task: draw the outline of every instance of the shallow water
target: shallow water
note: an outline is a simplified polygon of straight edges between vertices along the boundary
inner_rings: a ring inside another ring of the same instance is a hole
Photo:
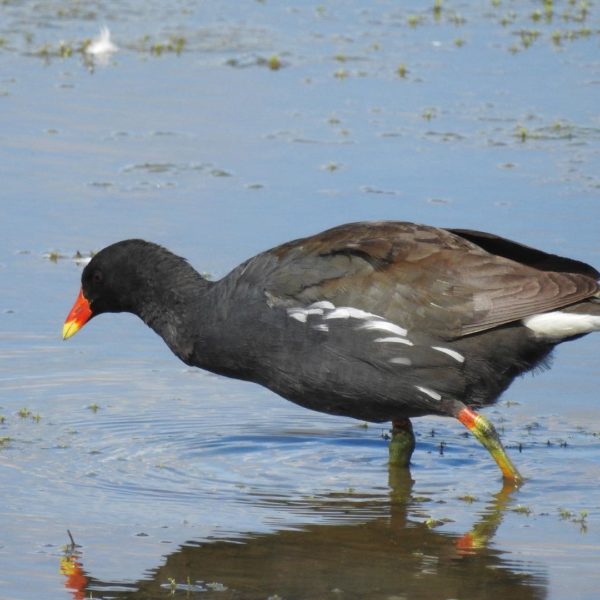
[[[66,344],[60,341],[61,324],[77,293],[81,267],[72,257],[126,237],[144,237],[164,244],[215,277],[268,246],[350,220],[388,218],[488,230],[600,266],[599,219],[600,159],[598,7],[591,3],[552,2],[552,15],[538,2],[442,2],[440,12],[432,4],[362,3],[144,3],[78,3],[41,0],[0,4],[0,162],[3,216],[0,240],[0,475],[0,595],[3,599],[124,598],[595,598],[600,581],[596,566],[600,547],[600,415],[597,409],[598,339],[588,337],[558,349],[553,370],[515,382],[497,406],[487,410],[528,482],[519,490],[504,490],[487,453],[454,422],[436,418],[414,420],[418,444],[410,475],[387,470],[385,428],[302,410],[255,386],[185,368],[137,319],[125,314],[99,318]],[[102,65],[77,50],[106,23],[120,49]]]

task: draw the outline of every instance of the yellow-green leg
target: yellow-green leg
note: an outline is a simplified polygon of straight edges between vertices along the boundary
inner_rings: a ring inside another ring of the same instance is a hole
[[[485,417],[466,407],[464,407],[455,415],[463,425],[469,429],[478,440],[488,451],[501,469],[504,479],[516,485],[522,484],[523,479],[514,465],[508,456],[501,442],[498,434],[492,423]]]
[[[409,419],[397,419],[392,422],[391,439],[389,445],[389,462],[390,466],[400,467],[405,468],[409,466],[411,457],[415,448],[415,439],[412,425]]]

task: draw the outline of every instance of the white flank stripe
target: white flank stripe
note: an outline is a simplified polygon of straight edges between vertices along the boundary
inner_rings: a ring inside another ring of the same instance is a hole
[[[404,344],[410,346],[414,345],[410,340],[404,337],[384,337],[380,338],[376,338],[373,342],[382,343],[399,343]]]
[[[561,339],[573,336],[589,333],[593,331],[600,330],[600,316],[568,313],[560,311],[554,311],[535,315],[525,318],[522,321],[525,326],[534,332],[536,336],[552,339]]]
[[[313,327],[313,329],[320,331],[324,331],[325,332],[329,331],[329,326],[325,324],[318,324]]]
[[[463,355],[456,351],[443,347],[432,347],[432,349],[433,349],[446,354],[453,358],[457,361],[461,363],[464,362],[465,358]]]
[[[438,393],[428,388],[420,386],[415,386],[416,388],[425,394],[429,396],[435,400],[441,400],[442,396]]]
[[[361,319],[372,319],[377,317],[371,313],[358,309],[351,307],[340,307],[327,314],[324,318],[327,319],[346,319],[350,318]]]
[[[385,331],[395,334],[399,336],[406,336],[407,330],[399,326],[387,321],[379,320],[370,320],[358,328],[363,329],[370,329]]]
[[[326,309],[331,310],[335,309],[335,305],[332,303],[328,301],[319,301],[314,303],[309,306],[309,309]]]
[[[390,363],[395,364],[410,366],[412,363],[410,359],[405,357],[394,357],[389,360]]]
[[[307,316],[306,311],[299,309],[288,309],[288,315],[292,318],[304,323],[306,322],[307,318]]]

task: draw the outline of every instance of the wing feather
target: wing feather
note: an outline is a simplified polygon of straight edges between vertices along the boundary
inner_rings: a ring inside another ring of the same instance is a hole
[[[378,222],[349,224],[279,246],[250,260],[244,267],[246,278],[260,277],[270,304],[287,306],[307,305],[324,299],[338,306],[352,306],[378,315],[407,329],[421,329],[443,338],[450,339],[482,331],[519,320],[530,315],[558,309],[598,294],[599,288],[594,276],[598,272],[583,263],[547,254],[490,234],[460,230],[455,231],[401,222]],[[557,266],[564,271],[547,270]]]

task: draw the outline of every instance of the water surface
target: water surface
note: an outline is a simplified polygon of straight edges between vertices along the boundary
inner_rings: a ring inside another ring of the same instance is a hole
[[[488,230],[599,266],[599,9],[591,3],[554,2],[330,3],[220,3],[168,2],[81,3],[46,1],[4,2],[0,10],[0,163],[3,215],[0,242],[0,488],[0,596],[7,599],[152,598],[595,598],[598,587],[597,559],[600,548],[600,417],[597,410],[598,340],[590,337],[559,348],[551,371],[517,381],[488,415],[500,428],[510,453],[528,481],[520,490],[505,490],[487,453],[454,422],[433,417],[414,421],[418,445],[410,474],[387,470],[385,428],[302,410],[253,385],[221,378],[180,365],[156,336],[128,314],[99,317],[65,345],[60,339],[61,324],[78,291],[81,266],[74,258],[126,237],[142,237],[164,244],[216,278],[246,258],[274,244],[353,219],[398,219]],[[79,51],[106,24],[119,50],[102,64]]]

